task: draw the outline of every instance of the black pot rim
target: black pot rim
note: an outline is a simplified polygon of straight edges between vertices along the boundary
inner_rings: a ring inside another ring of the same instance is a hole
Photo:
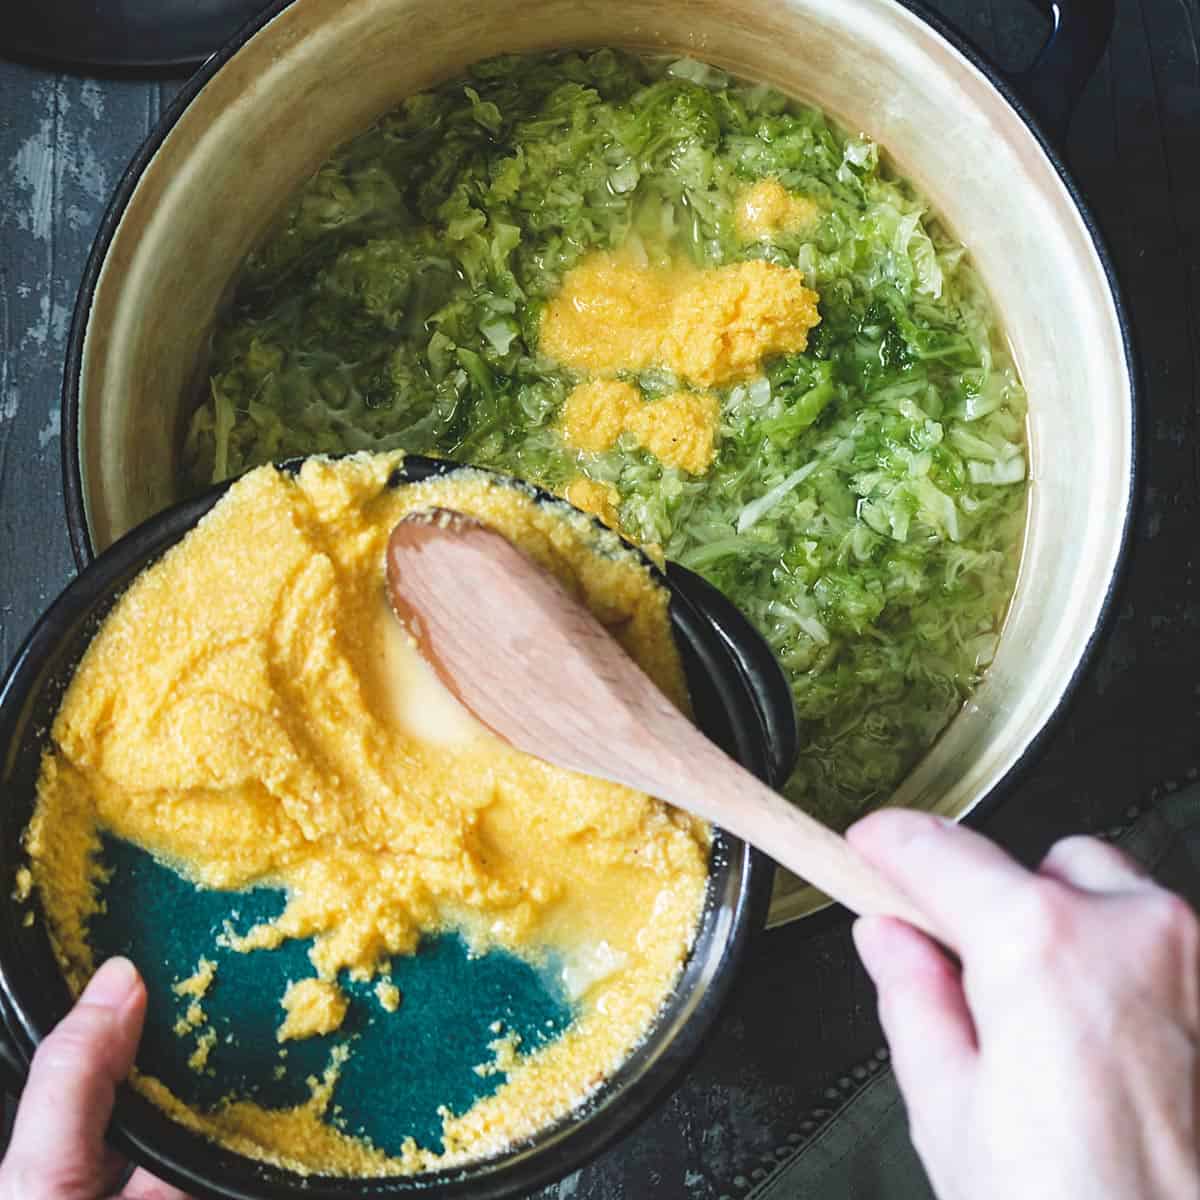
[[[653,1061],[579,1124],[571,1114],[547,1127],[554,1140],[548,1145],[517,1146],[515,1157],[502,1156],[424,1176],[369,1179],[312,1177],[310,1195],[334,1198],[410,1195],[468,1196],[488,1200],[528,1193],[587,1163],[654,1111],[713,1034],[749,944],[763,926],[775,867],[762,852],[718,829],[717,852],[741,868],[732,904],[712,914],[712,892],[700,924],[713,927],[711,959],[694,1008]],[[0,683],[0,779],[6,776],[13,732],[24,723],[31,698],[41,689],[45,667],[65,638],[74,637],[81,619],[107,598],[119,594],[133,578],[179,541],[234,483],[230,479],[152,516],[109,547],[69,583],[35,624]],[[150,1103],[124,1087],[119,1094],[110,1139],[159,1177],[194,1194],[222,1197],[301,1194],[290,1172],[264,1179],[243,1192],[238,1184],[224,1184],[221,1193],[211,1191],[213,1176],[203,1174],[203,1157],[177,1155],[142,1130]],[[0,1042],[10,1038],[19,1059],[27,1063],[49,1023],[45,1013],[35,1014],[14,983],[22,971],[8,942],[0,945]],[[694,631],[688,635],[695,647],[706,638],[723,648],[730,633],[724,615],[705,610],[707,585],[697,592],[690,584],[699,577],[677,569],[664,573],[633,547],[668,592],[684,626]],[[792,768],[777,761],[782,750],[769,744],[765,728],[755,724],[747,729],[746,765],[775,785]],[[409,454],[400,469],[414,481],[467,468],[451,461]],[[740,680],[749,708],[763,718],[738,651],[725,649],[729,672]],[[486,472],[528,489],[544,501],[557,498],[500,472]],[[303,460],[288,460],[275,468],[290,472]],[[624,1063],[611,1078],[620,1087]],[[0,846],[0,858],[13,852]],[[153,1111],[151,1119],[170,1121]]]
[[[1131,447],[1129,488],[1117,557],[1095,622],[1077,663],[1048,718],[1006,772],[977,799],[963,819],[966,824],[980,825],[1027,775],[1065,719],[1115,618],[1117,598],[1129,570],[1131,542],[1141,501],[1142,447],[1141,412],[1143,391],[1140,366],[1127,307],[1108,245],[1063,157],[1011,80],[965,37],[918,0],[893,0],[919,18],[985,77],[1021,119],[1059,177],[1081,219],[1105,275],[1121,335],[1130,392]],[[74,311],[67,347],[61,409],[63,490],[72,552],[81,570],[95,557],[84,509],[78,430],[83,345],[98,278],[129,201],[147,165],[193,99],[246,42],[295,1],[277,0],[243,27],[227,44],[207,59],[181,89],[125,169],[103,217],[87,261]],[[844,923],[851,915],[838,905],[808,915],[805,922],[815,933],[832,922]]]

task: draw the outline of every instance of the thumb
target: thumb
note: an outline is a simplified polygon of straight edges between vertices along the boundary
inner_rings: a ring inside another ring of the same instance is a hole
[[[976,1033],[957,970],[931,940],[901,921],[885,917],[859,917],[852,930],[858,952],[877,989],[879,1018],[889,1045],[893,1068],[908,1110],[913,1136],[918,1145],[936,1128],[946,1134],[955,1125],[954,1114],[962,1112],[967,1088],[977,1057]]]
[[[122,1162],[103,1142],[118,1086],[133,1064],[145,1014],[146,991],[134,965],[125,958],[114,958],[105,962],[93,977],[72,1010],[37,1048],[19,1105],[9,1150],[0,1169],[0,1196],[19,1196],[24,1200],[93,1200],[109,1193]]]

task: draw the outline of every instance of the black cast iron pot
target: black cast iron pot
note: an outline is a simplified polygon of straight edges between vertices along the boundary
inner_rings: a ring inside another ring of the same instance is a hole
[[[119,1097],[111,1135],[114,1142],[153,1173],[195,1194],[230,1200],[430,1194],[486,1200],[520,1196],[573,1170],[638,1121],[696,1052],[719,1013],[751,934],[762,927],[773,869],[767,857],[719,830],[711,852],[708,893],[695,942],[677,985],[647,1038],[587,1104],[502,1158],[452,1171],[405,1179],[361,1180],[307,1178],[227,1152],[174,1123],[142,1097],[126,1088]],[[33,810],[40,760],[60,700],[93,634],[134,577],[186,534],[227,490],[226,483],[153,517],[96,559],[65,591],[38,622],[0,689],[0,890],[10,896],[22,861],[21,838]],[[671,592],[670,615],[699,726],[738,761],[773,786],[782,783],[794,765],[798,733],[789,688],[776,660],[742,615],[715,589],[684,568],[670,565],[661,579]],[[0,904],[0,1002],[6,1027],[0,1050],[16,1089],[37,1044],[68,1011],[72,999],[57,967],[42,920],[26,927],[21,905]],[[390,480],[391,487],[453,472],[453,463],[410,456]]]

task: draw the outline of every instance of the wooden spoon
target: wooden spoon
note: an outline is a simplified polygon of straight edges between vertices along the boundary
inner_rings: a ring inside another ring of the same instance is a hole
[[[392,606],[444,684],[481,722],[514,747],[555,765],[623,784],[665,800],[735,834],[857,913],[897,916],[932,934],[928,921],[906,897],[838,835],[771,790],[707,739],[666,697],[589,610],[502,535],[470,516],[436,507],[401,519],[391,534],[387,554],[387,587]]]

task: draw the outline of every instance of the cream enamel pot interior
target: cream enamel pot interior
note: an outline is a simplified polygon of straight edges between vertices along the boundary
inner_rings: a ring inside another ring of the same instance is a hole
[[[81,563],[177,497],[176,449],[204,368],[209,331],[242,261],[292,192],[338,146],[408,94],[457,74],[472,62],[498,52],[604,45],[693,55],[812,102],[881,143],[965,242],[1001,313],[1030,397],[1031,502],[1019,584],[994,664],[981,687],[893,799],[961,819],[1001,789],[1059,711],[1095,640],[1123,555],[1132,506],[1134,447],[1133,367],[1119,301],[1095,233],[1045,137],[997,73],[918,14],[891,0],[536,0],[518,6],[472,0],[296,0],[278,6],[200,71],[131,168],[102,229],[77,310],[64,399],[65,482],[74,544]],[[1103,3],[1074,18],[1086,25],[1083,49],[1059,37],[1025,88],[1050,124],[1066,121],[1061,99],[1086,78],[1106,32]],[[772,923],[811,913],[824,898],[794,884],[775,894]]]

